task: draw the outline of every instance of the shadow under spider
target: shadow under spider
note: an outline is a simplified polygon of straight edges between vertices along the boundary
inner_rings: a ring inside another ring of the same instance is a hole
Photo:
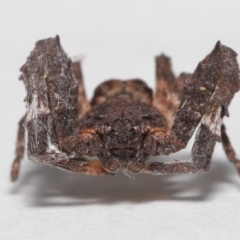
[[[215,192],[220,191],[221,184],[228,183],[239,189],[240,182],[234,181],[233,176],[237,174],[226,159],[221,161],[215,157],[211,167],[209,173],[205,174],[187,174],[157,176],[149,174],[139,174],[134,179],[127,177],[120,173],[115,176],[108,176],[100,177],[72,174],[49,166],[37,165],[32,166],[25,174],[21,174],[20,178],[16,184],[12,187],[10,194],[16,194],[20,189],[24,188],[24,194],[26,195],[27,203],[32,206],[43,207],[66,206],[88,205],[95,204],[114,204],[122,202],[127,202],[140,203],[154,201],[170,201],[174,200],[181,201],[201,201],[209,199]],[[179,159],[184,159],[185,155]]]

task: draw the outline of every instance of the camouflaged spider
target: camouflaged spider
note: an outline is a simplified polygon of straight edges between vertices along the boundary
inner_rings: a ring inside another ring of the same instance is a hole
[[[39,41],[21,69],[20,79],[24,81],[27,92],[28,113],[20,120],[16,150],[16,157],[12,165],[11,174],[12,180],[16,180],[19,174],[20,162],[23,156],[24,148],[24,133],[26,128],[28,137],[27,152],[29,159],[35,162],[51,165],[71,172],[95,175],[113,175],[121,168],[129,176],[139,173],[167,174],[207,172],[210,166],[212,154],[216,141],[222,141],[226,154],[240,174],[240,162],[236,157],[222,124],[223,117],[228,115],[228,107],[235,93],[240,89],[239,68],[234,51],[218,42],[213,50],[197,67],[193,74],[182,74],[176,79],[172,73],[170,59],[164,55],[156,56],[156,91],[155,95],[143,80],[135,79],[124,81],[115,79],[104,82],[96,88],[93,98],[90,103],[86,99],[79,62],[71,62],[61,47],[59,36]],[[183,149],[193,134],[198,125],[200,124],[192,151],[191,160],[147,163],[149,155],[166,155]],[[97,160],[89,159],[85,156],[95,156]],[[50,148],[55,145],[55,149]]]

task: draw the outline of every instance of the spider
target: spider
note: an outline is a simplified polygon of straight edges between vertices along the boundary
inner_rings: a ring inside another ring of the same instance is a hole
[[[80,61],[72,62],[67,56],[60,43],[60,39],[57,35],[55,38],[50,38],[38,41],[35,47],[20,70],[21,74],[20,79],[24,81],[27,92],[26,100],[28,109],[25,116],[20,120],[16,148],[16,156],[11,169],[11,178],[14,182],[18,178],[21,160],[24,152],[24,133],[27,132],[27,157],[34,162],[50,165],[75,173],[80,173],[94,175],[114,175],[121,169],[127,176],[133,176],[138,173],[169,174],[186,173],[200,173],[209,171],[215,143],[222,141],[224,149],[228,158],[240,174],[240,162],[237,158],[222,123],[224,116],[229,116],[228,107],[236,92],[240,90],[239,71],[239,66],[236,59],[237,54],[231,49],[218,42],[211,53],[202,61],[198,65],[193,74],[182,73],[179,77],[175,78],[172,72],[170,58],[162,54],[156,57],[156,90],[155,95],[143,80],[133,79],[125,81],[113,79],[104,82],[97,87],[90,103],[86,97],[82,77]],[[185,148],[189,140],[199,125],[190,158],[190,160],[155,162],[146,161],[152,155],[168,155]]]

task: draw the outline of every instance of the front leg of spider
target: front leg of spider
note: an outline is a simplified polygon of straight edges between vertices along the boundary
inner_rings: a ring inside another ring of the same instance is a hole
[[[200,124],[192,150],[192,154],[191,161],[174,161],[148,164],[145,168],[144,172],[152,172],[157,174],[184,173],[207,172],[210,166],[212,154],[216,141],[221,141],[221,127],[224,116],[228,116],[228,107],[235,93],[240,90],[239,71],[239,67],[236,59],[237,55],[233,50],[223,45],[218,42],[213,50],[198,66],[193,74],[188,80],[184,88],[183,97],[180,105],[176,113],[174,121],[171,129],[168,133],[164,133],[160,130],[151,132],[145,141],[144,146],[147,152],[154,154],[162,154],[163,149],[162,144],[168,146],[169,152],[175,152],[185,147],[198,125]]]
[[[49,164],[56,162],[68,161],[68,155],[63,153],[58,153],[54,150],[49,150],[49,141],[54,144],[58,145],[66,137],[69,139],[74,138],[77,128],[77,109],[73,104],[77,91],[77,83],[73,77],[69,66],[71,63],[62,49],[58,38],[49,38],[51,39],[42,40],[37,42],[35,47],[28,58],[26,63],[21,68],[22,75],[26,87],[27,93],[28,112],[24,124],[27,131],[28,141],[28,150],[27,152],[29,159],[35,162],[39,162]],[[69,96],[68,92],[73,94]]]
[[[24,125],[27,131],[28,143],[28,150],[27,152],[29,159],[35,162],[51,165],[69,171],[77,173],[82,173],[94,175],[105,175],[109,173],[103,169],[101,161],[97,160],[89,161],[81,155],[74,157],[70,155],[72,150],[79,140],[79,125],[78,120],[80,108],[78,102],[78,98],[82,99],[83,91],[79,91],[79,79],[75,77],[72,68],[71,61],[65,53],[60,44],[59,37],[51,38],[36,42],[36,46],[21,69],[23,79],[26,87],[27,93],[26,100],[28,104],[28,111]],[[97,141],[90,138],[91,146]],[[50,145],[55,146],[54,150],[50,149]]]
[[[11,169],[11,179],[12,181],[16,181],[18,177],[20,169],[20,164],[23,157],[24,156],[25,144],[24,137],[25,139],[25,130],[23,124],[25,120],[26,116],[27,115],[24,115],[19,122],[17,138],[15,153],[16,156],[12,164]]]

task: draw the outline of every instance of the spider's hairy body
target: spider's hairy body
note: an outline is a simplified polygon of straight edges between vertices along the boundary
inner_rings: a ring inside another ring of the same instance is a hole
[[[93,109],[86,113],[81,122],[80,129],[93,129],[96,134],[98,135],[102,142],[105,150],[121,160],[126,160],[130,159],[138,153],[138,151],[142,149],[144,139],[147,135],[152,127],[167,129],[167,122],[163,115],[155,108],[146,103],[132,100],[126,100],[121,98],[104,102],[94,107]]]
[[[104,82],[97,87],[92,100],[88,101],[85,94],[81,71],[80,62],[71,62],[62,48],[58,37],[46,39],[37,42],[36,46],[21,69],[22,74],[20,78],[26,86],[27,94],[28,111],[19,124],[18,140],[16,150],[16,158],[13,163],[11,172],[12,181],[17,179],[24,148],[24,133],[23,122],[28,136],[28,158],[35,162],[51,165],[71,172],[95,175],[112,175],[122,169],[129,176],[140,173],[169,174],[207,172],[210,166],[215,143],[222,140],[225,152],[240,174],[240,161],[236,158],[235,153],[227,136],[225,128],[222,123],[224,116],[229,116],[228,107],[236,92],[240,90],[239,67],[236,58],[237,54],[231,49],[218,42],[213,50],[197,67],[193,74],[182,73],[176,78],[171,69],[170,59],[164,55],[156,56],[156,93],[149,88],[145,82],[139,79],[131,79],[126,81],[115,79]],[[152,155],[168,155],[185,148],[189,140],[198,126],[199,126],[192,152],[191,160],[148,163],[147,159]],[[48,148],[52,144],[56,145],[57,151]],[[96,160],[90,160],[85,156],[94,156]]]

